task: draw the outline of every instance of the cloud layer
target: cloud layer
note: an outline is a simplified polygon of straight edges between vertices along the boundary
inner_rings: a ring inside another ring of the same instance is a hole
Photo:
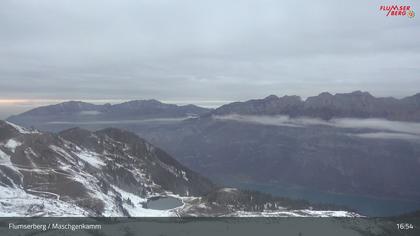
[[[350,133],[352,135],[363,138],[399,139],[420,139],[420,123],[405,122],[384,120],[385,119],[366,119],[344,118],[337,118],[327,121],[319,119],[306,117],[292,118],[285,116],[261,116],[243,115],[231,114],[233,115],[219,116],[213,116],[213,118],[218,120],[233,121],[255,124],[264,125],[295,127],[304,128],[308,126],[320,125],[347,129],[351,129],[358,132],[356,133]]]
[[[269,94],[296,94],[304,97],[318,94],[323,91],[338,92],[347,92],[360,89],[369,91],[376,95],[406,96],[419,92],[420,56],[420,20],[404,17],[387,17],[379,10],[380,2],[359,0],[343,2],[329,0],[303,1],[247,0],[229,1],[215,0],[203,1],[181,0],[177,1],[163,0],[41,0],[14,1],[4,0],[0,2],[0,99],[124,99],[156,98],[162,100],[241,100],[265,96]],[[420,9],[419,1],[404,1],[415,9]]]

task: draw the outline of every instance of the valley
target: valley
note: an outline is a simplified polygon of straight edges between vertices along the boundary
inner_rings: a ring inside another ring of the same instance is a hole
[[[42,131],[59,132],[76,127],[95,131],[112,127],[133,132],[153,145],[162,149],[182,164],[221,185],[261,191],[280,197],[289,197],[295,199],[303,199],[314,204],[325,204],[342,205],[370,216],[380,216],[400,214],[419,207],[420,191],[420,123],[418,124],[419,94],[402,99],[386,98],[376,98],[366,92],[357,91],[352,93],[332,95],[328,93],[302,100],[296,96],[277,97],[273,95],[265,98],[227,104],[215,109],[202,109],[191,106],[180,107],[163,104],[154,100],[127,102],[130,106],[111,106],[119,108],[121,113],[130,115],[108,116],[108,111],[102,110],[110,105],[92,107],[82,103],[73,102],[38,108],[9,118],[10,121],[28,127],[34,127]],[[187,107],[194,111],[185,111]]]

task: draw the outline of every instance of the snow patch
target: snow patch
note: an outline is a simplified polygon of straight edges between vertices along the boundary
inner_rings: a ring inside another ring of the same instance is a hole
[[[313,210],[305,209],[303,210],[296,210],[274,211],[253,212],[239,211],[227,215],[227,216],[242,217],[361,217],[361,215],[355,213],[344,211],[331,211]]]
[[[2,163],[11,164],[10,157],[10,156],[5,153],[0,149],[0,163]]]
[[[181,171],[183,179],[187,181],[189,181],[188,177],[186,176],[186,172],[185,171]]]
[[[221,191],[231,193],[233,193],[239,190],[235,188],[223,188],[219,190]]]
[[[3,146],[5,147],[12,151],[14,153],[16,148],[21,145],[23,144],[13,139],[11,139]]]
[[[54,145],[50,145],[49,148],[58,154],[69,162],[74,164],[78,163],[77,162],[67,151],[60,147]]]
[[[10,168],[11,169],[16,170],[14,171],[18,172],[17,168],[15,167],[11,161],[10,157],[9,155],[5,153],[0,149],[0,165],[6,166]]]
[[[97,168],[101,168],[101,167],[106,165],[100,158],[97,153],[96,153],[83,150],[81,152],[75,153],[78,157],[92,166]]]
[[[60,217],[69,216],[89,216],[88,212],[77,206],[60,200],[55,199],[51,199],[40,197],[27,193],[23,190],[18,188],[12,188],[0,186],[0,217],[7,217],[50,216]]]

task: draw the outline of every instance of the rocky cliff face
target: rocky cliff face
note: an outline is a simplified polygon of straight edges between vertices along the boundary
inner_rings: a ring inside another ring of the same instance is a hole
[[[407,121],[420,121],[420,94],[401,99],[397,99],[389,97],[385,98],[377,98],[366,92],[356,91],[351,93],[337,94],[333,95],[327,92],[308,98],[304,101],[299,96],[289,96],[279,97],[272,95],[263,99],[251,100],[244,102],[238,102],[225,105],[212,112],[216,115],[238,114],[245,115],[287,115],[293,117],[301,116],[321,118],[327,120],[336,117],[369,118],[380,118],[392,120]]]

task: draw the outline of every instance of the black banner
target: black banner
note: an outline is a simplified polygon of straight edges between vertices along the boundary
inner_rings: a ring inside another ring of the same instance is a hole
[[[416,236],[420,235],[420,217],[382,218],[268,218],[151,218],[0,218],[0,235],[17,235],[21,236],[50,235],[72,235],[113,236],[117,235],[128,236],[140,235],[149,236],[183,235],[216,236],[232,235],[243,236],[277,236],[281,235],[304,236],[333,236],[380,235],[405,236],[411,235]]]

